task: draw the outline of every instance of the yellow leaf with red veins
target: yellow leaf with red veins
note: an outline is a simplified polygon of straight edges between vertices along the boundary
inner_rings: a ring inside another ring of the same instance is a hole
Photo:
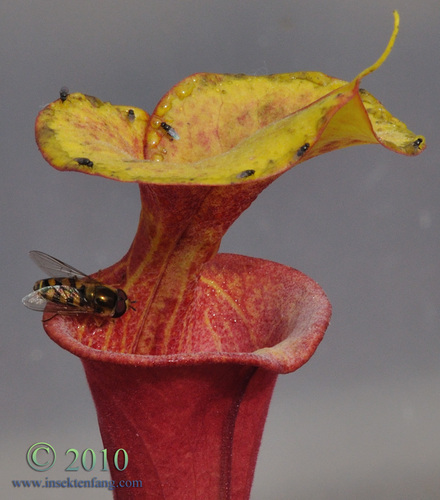
[[[112,105],[82,94],[71,94],[64,100],[59,99],[40,112],[36,125],[37,142],[46,160],[59,170],[74,170],[122,181],[158,184],[205,185],[228,185],[275,177],[300,162],[326,152],[353,145],[378,143],[396,152],[408,155],[418,154],[426,147],[424,138],[409,131],[404,123],[395,118],[369,93],[359,88],[361,79],[381,65],[392,48],[398,27],[397,17],[395,28],[386,50],[377,62],[348,83],[316,72],[305,72],[264,76],[197,74],[186,79],[171,89],[160,102],[150,118],[141,109]]]
[[[47,106],[39,114],[36,123],[36,135],[38,145],[45,159],[53,166],[62,170],[75,170],[83,163],[77,159],[91,159],[111,158],[124,161],[143,158],[145,132],[149,115],[141,109],[127,106],[116,106],[104,102],[94,97],[76,93],[69,95],[64,102],[60,99]],[[92,173],[96,173],[96,165],[83,165]]]

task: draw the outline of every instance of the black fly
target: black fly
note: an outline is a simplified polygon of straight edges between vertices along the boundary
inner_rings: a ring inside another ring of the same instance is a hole
[[[67,87],[63,86],[59,91],[60,99],[62,102],[66,101],[66,100],[69,95],[69,90]]]
[[[255,170],[251,169],[249,169],[241,172],[235,176],[239,179],[242,179],[247,178],[255,174]]]
[[[89,158],[81,157],[77,157],[79,158],[74,158],[74,159],[78,164],[82,166],[93,167],[94,164],[93,163]]]
[[[296,154],[299,158],[303,156],[305,152],[309,149],[310,145],[309,143],[305,143],[304,145],[299,148]]]
[[[175,129],[165,122],[161,122],[160,127],[165,130],[170,137],[172,141],[174,138],[175,140],[179,140],[180,138],[178,134],[175,130]]]

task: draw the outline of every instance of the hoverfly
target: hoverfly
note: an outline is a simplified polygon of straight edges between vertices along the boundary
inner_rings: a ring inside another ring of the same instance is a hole
[[[40,311],[52,312],[56,314],[64,315],[86,313],[115,318],[122,316],[131,305],[126,293],[122,290],[105,285],[63,262],[40,251],[30,251],[30,257],[43,271],[53,277],[37,281],[33,287],[33,291],[22,299],[23,304],[30,309]]]

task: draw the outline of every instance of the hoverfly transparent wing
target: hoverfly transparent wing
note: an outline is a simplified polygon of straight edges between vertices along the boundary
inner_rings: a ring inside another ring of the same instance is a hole
[[[51,312],[57,314],[66,315],[71,314],[92,313],[93,311],[93,307],[84,303],[80,306],[74,303],[73,297],[79,294],[75,288],[70,288],[60,285],[55,285],[41,288],[32,292],[24,297],[23,297],[22,302],[26,307],[32,310],[44,312]],[[47,298],[48,292],[55,292],[61,298],[57,299],[61,301],[64,296],[64,302],[54,302]],[[71,300],[72,302],[67,302],[67,299]]]
[[[93,279],[86,275],[81,271],[43,252],[39,251],[31,250],[29,254],[32,260],[37,264],[40,269],[51,277],[71,277],[86,278],[89,280],[95,281]]]
[[[32,292],[24,297],[23,296],[22,303],[28,308],[37,311],[44,311],[45,308],[48,303],[42,296],[39,291],[39,290]]]

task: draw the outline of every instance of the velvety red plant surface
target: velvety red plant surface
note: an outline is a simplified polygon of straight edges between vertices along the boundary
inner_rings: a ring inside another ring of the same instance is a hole
[[[82,359],[96,405],[105,447],[113,451],[124,447],[130,462],[124,471],[111,468],[114,481],[142,480],[142,488],[114,488],[116,498],[198,499],[248,499],[257,453],[276,374],[294,371],[309,359],[321,340],[330,319],[331,307],[321,288],[303,273],[269,261],[217,253],[223,234],[264,188],[291,167],[325,152],[353,145],[377,143],[402,154],[416,155],[425,148],[424,138],[409,131],[406,126],[387,112],[379,101],[359,87],[361,79],[382,64],[392,47],[398,27],[397,15],[393,35],[381,59],[349,83],[315,72],[263,76],[199,74],[184,79],[164,96],[150,116],[139,108],[112,105],[76,92],[56,101],[40,112],[36,124],[37,145],[51,166],[139,184],[142,206],[138,230],[130,249],[118,263],[94,275],[99,281],[123,289],[134,305],[119,319],[106,319],[96,315],[57,315],[43,324],[49,336]]]

